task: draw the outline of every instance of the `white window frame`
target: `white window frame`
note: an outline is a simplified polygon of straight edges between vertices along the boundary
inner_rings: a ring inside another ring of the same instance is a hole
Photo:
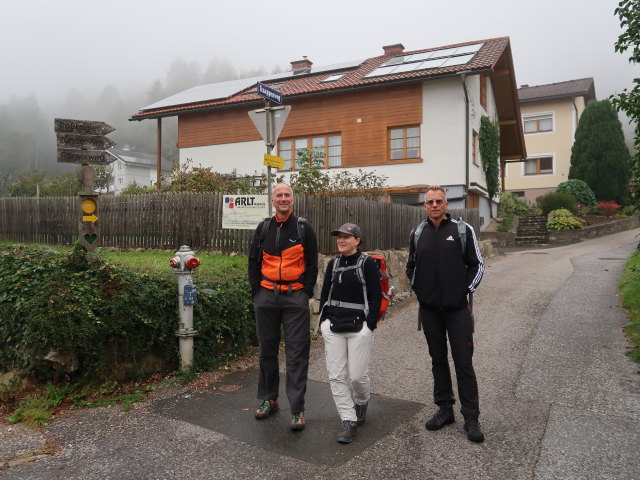
[[[532,155],[527,157],[525,162],[522,162],[521,175],[525,178],[538,177],[542,176],[555,175],[556,173],[556,155],[553,153],[548,153],[544,154],[540,154]],[[532,160],[540,159],[541,158],[552,158],[552,172],[546,172],[542,173],[528,174],[526,172],[526,167],[527,161]]]
[[[551,134],[555,133],[556,120],[554,111],[549,111],[545,112],[539,112],[522,115],[522,126],[524,135],[540,135]],[[525,132],[525,121],[545,119],[546,118],[550,118],[552,122],[552,126],[551,130],[545,131]]]
[[[285,159],[285,167],[278,171],[299,171],[296,161],[297,157],[297,150],[305,149],[312,150],[317,147],[322,150],[324,154],[324,166],[320,168],[343,168],[343,152],[342,148],[343,144],[342,133],[338,133],[313,135],[302,137],[283,138],[278,140],[278,154]],[[281,148],[284,141],[290,143],[290,148],[285,149]],[[316,146],[316,140],[322,140],[322,145]],[[331,165],[330,163],[338,161],[338,164]],[[336,143],[336,138],[339,143]]]

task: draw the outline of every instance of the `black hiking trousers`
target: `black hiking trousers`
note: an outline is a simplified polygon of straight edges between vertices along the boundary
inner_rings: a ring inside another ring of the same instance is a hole
[[[428,310],[419,307],[419,318],[427,341],[429,353],[432,360],[432,370],[434,381],[434,402],[439,405],[444,402],[455,403],[448,357],[447,336],[450,346],[455,368],[462,414],[466,418],[478,418],[480,412],[477,381],[472,361],[474,347],[473,340],[473,320],[470,311],[466,308],[448,312]]]
[[[279,394],[279,363],[278,356],[282,329],[284,333],[286,364],[286,392],[291,408],[291,414],[303,412],[305,407],[305,397],[309,363],[310,343],[310,321],[309,298],[303,289],[277,294],[272,290],[261,287],[254,298],[254,310],[256,321],[256,331],[260,349],[259,357],[260,369],[257,399],[262,400],[276,400]]]

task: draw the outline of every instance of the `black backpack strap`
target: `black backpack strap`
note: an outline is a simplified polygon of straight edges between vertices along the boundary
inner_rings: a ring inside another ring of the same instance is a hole
[[[366,284],[366,280],[364,274],[364,264],[368,256],[366,253],[362,252],[362,253],[357,262],[356,267],[356,273],[361,283],[363,288],[364,308],[365,318],[368,317],[369,309],[368,302],[368,298]]]
[[[261,250],[263,249],[264,241],[265,241],[268,230],[271,223],[272,217],[266,217],[262,223],[262,227],[259,234],[257,247]]]
[[[297,224],[297,231],[302,245],[303,245],[304,248],[306,245],[305,240],[306,242],[306,226],[308,222],[305,218],[301,217],[298,217]]]
[[[462,219],[462,217],[458,217],[457,222],[457,226],[458,232],[461,242],[462,255],[464,257],[466,246],[466,224]]]
[[[267,234],[271,223],[272,217],[266,217],[262,223],[262,226],[258,235],[258,240],[256,246],[258,250],[258,261],[261,265],[262,262],[264,243]]]

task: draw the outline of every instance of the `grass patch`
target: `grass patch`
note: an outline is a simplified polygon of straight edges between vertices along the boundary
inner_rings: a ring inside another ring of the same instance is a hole
[[[108,262],[145,273],[164,276],[168,278],[174,279],[173,269],[169,265],[169,261],[176,252],[155,250],[135,251],[106,250],[98,249],[99,255]],[[230,256],[208,252],[196,252],[196,256],[201,260],[201,266],[195,271],[194,278],[195,283],[200,281],[205,284],[216,283],[231,276],[246,275],[247,269],[247,256]]]
[[[171,376],[161,379],[156,374],[145,381],[119,383],[115,381],[110,381],[102,383],[77,384],[66,384],[57,386],[50,383],[36,393],[25,397],[21,400],[16,400],[14,404],[15,410],[7,419],[10,423],[22,423],[31,428],[42,428],[57,414],[63,414],[65,410],[81,408],[92,408],[119,405],[126,411],[132,409],[134,404],[144,401],[149,393],[167,387],[184,383],[180,375]],[[6,396],[3,400],[10,400]]]
[[[630,323],[625,327],[625,332],[632,345],[628,353],[629,357],[640,364],[640,251],[638,251],[626,262],[624,273],[619,285],[619,291],[621,300],[623,305],[628,311],[628,316]]]

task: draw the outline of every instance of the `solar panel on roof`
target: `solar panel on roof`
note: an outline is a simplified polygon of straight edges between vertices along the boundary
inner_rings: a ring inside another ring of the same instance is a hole
[[[269,75],[265,75],[210,84],[197,86],[161,100],[145,107],[141,110],[149,110],[200,102],[224,99],[245,90],[255,84],[259,81],[263,82],[294,77],[293,71],[288,71]],[[311,74],[357,67],[365,61],[363,59],[317,67],[312,67]]]
[[[443,64],[440,66],[445,67],[463,65],[469,62],[474,55],[475,54],[465,54],[467,55],[463,55],[451,57],[447,58]]]
[[[386,62],[376,69],[364,77],[371,77],[437,68],[448,66],[464,65],[470,61],[483,45],[483,43],[460,46],[458,47],[451,47],[419,53],[394,57]]]
[[[402,56],[397,56],[390,59],[381,65],[383,67],[397,65],[407,62],[411,57],[411,55],[406,56],[404,55],[400,55]]]
[[[407,63],[399,65],[393,70],[393,73],[399,73],[411,71],[418,69],[420,69],[418,67],[423,63],[421,62],[415,62],[411,63]]]
[[[458,48],[456,52],[457,55],[461,54],[472,53],[476,53],[483,45],[483,43],[479,43],[477,44],[467,45],[459,47]]]

